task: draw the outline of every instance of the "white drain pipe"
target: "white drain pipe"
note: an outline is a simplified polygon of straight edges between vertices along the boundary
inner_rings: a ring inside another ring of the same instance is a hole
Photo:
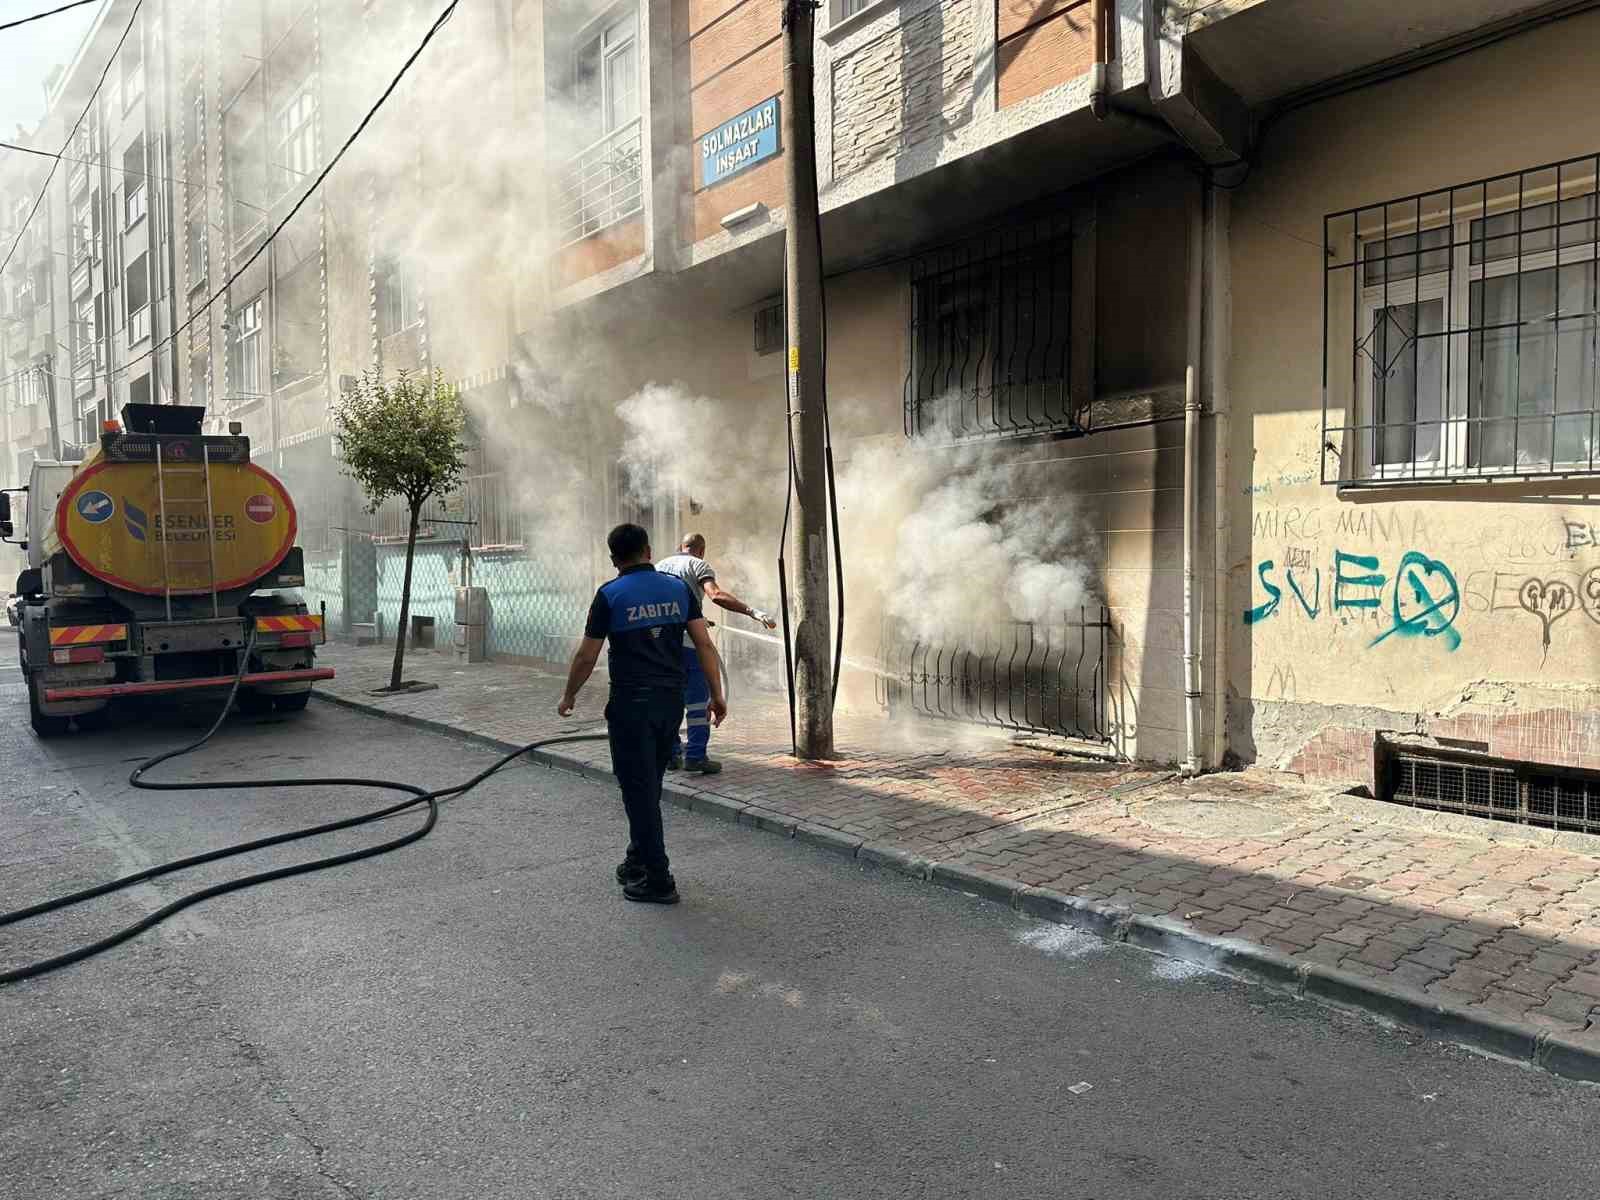
[[[1196,580],[1199,515],[1200,368],[1204,343],[1204,213],[1207,182],[1203,175],[1190,212],[1188,260],[1188,360],[1185,378],[1183,503],[1183,642],[1182,671],[1185,712],[1186,751],[1182,769],[1186,777],[1198,774],[1202,768],[1199,752],[1202,698],[1197,606],[1201,595]]]

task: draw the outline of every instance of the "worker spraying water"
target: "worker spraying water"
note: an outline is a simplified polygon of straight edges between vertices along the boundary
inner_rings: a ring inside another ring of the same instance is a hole
[[[719,773],[722,765],[709,757],[711,725],[706,711],[712,695],[710,681],[701,667],[696,647],[686,633],[682,649],[685,679],[683,700],[687,733],[686,741],[675,733],[668,768],[709,775]],[[752,607],[717,582],[715,571],[706,559],[707,543],[703,534],[691,533],[682,539],[678,552],[656,564],[657,571],[681,579],[689,588],[702,608],[707,599],[724,609],[756,620],[769,630],[776,628],[776,621],[766,612]]]

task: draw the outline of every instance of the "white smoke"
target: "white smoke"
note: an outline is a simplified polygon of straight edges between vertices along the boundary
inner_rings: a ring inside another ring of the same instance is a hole
[[[1013,452],[998,447],[954,448],[895,437],[840,447],[837,486],[848,604],[846,653],[864,657],[876,653],[884,615],[921,640],[970,642],[1016,621],[1055,625],[1090,599],[1096,584],[1079,543],[1086,530],[1061,500],[1018,496]],[[616,410],[622,426],[621,461],[640,504],[686,496],[714,507],[726,526],[712,535],[712,557],[760,590],[775,586],[775,562],[783,515],[787,465],[781,420],[753,420],[747,410],[669,385],[651,384],[625,399]]]
[[[855,454],[839,477],[841,523],[858,578],[863,558],[877,570],[885,614],[899,623],[906,632],[925,641],[968,641],[1008,622],[1056,623],[1086,601],[1093,589],[1092,573],[1074,547],[1082,530],[1056,499],[1017,498],[1006,452],[997,448],[949,449],[917,440],[871,446]]]

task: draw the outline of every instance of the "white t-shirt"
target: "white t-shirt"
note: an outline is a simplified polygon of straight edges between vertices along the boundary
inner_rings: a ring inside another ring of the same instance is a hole
[[[655,563],[657,571],[675,576],[683,581],[691,590],[702,611],[704,607],[703,585],[707,582],[716,580],[715,571],[706,560],[684,552],[680,552]],[[685,632],[684,643],[685,647],[693,647],[693,639]]]

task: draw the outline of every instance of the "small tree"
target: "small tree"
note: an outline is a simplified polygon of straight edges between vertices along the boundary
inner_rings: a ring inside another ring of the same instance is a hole
[[[364,374],[352,390],[340,396],[333,408],[337,440],[345,472],[359,483],[366,495],[368,511],[375,514],[388,499],[402,497],[410,510],[400,613],[390,685],[391,691],[401,688],[413,572],[415,545],[423,506],[430,498],[456,490],[465,471],[464,410],[456,390],[436,369],[432,376],[403,373],[387,384],[374,369]]]

